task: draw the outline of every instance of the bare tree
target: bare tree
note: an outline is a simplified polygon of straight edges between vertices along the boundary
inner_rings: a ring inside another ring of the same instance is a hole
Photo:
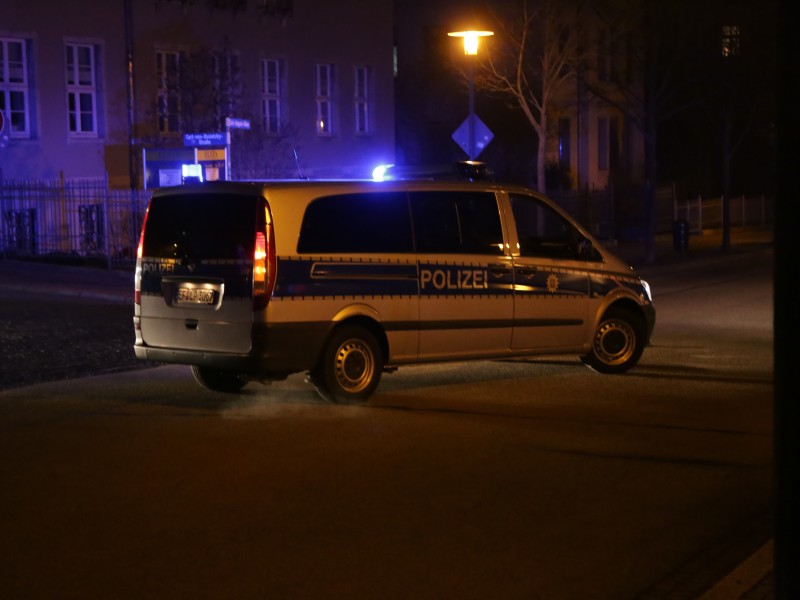
[[[554,104],[558,102],[559,94],[574,77],[580,48],[578,42],[579,28],[575,25],[580,21],[582,1],[564,4],[555,0],[523,0],[515,14],[495,13],[498,32],[476,70],[475,83],[477,87],[506,97],[521,110],[538,138],[537,163],[537,189],[544,193],[548,124],[548,116]]]
[[[238,54],[225,50],[203,48],[182,56],[179,79],[180,116],[181,126],[184,132],[222,131],[226,116],[238,116],[242,103],[242,94],[241,71]]]
[[[659,128],[676,115],[694,106],[699,106],[700,99],[693,91],[698,87],[701,74],[695,66],[697,59],[692,39],[697,5],[693,2],[660,2],[656,0],[600,0],[597,4],[595,14],[599,26],[607,35],[607,43],[597,51],[596,61],[614,64],[625,64],[625,69],[615,69],[606,77],[587,77],[583,79],[584,88],[593,96],[617,108],[642,132],[645,149],[644,214],[645,246],[645,262],[652,262],[655,258],[656,209],[655,194],[659,182],[657,149]]]

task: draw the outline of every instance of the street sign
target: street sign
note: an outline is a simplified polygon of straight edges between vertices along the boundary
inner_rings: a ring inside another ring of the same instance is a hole
[[[473,114],[464,121],[456,130],[451,137],[465,152],[468,156],[470,160],[475,159],[485,148],[493,138],[493,134],[489,128],[480,120],[478,116]],[[473,118],[474,130],[474,149],[470,149],[470,118]]]
[[[204,149],[202,150],[198,149],[197,154],[197,160],[201,162],[210,161],[225,161],[226,157],[226,151],[223,147],[219,149]]]
[[[225,146],[226,141],[224,132],[215,132],[213,133],[188,133],[184,134],[184,146],[189,147],[222,146]]]
[[[226,120],[226,124],[227,128],[232,129],[242,129],[249,130],[251,127],[250,121],[248,119],[227,117]]]

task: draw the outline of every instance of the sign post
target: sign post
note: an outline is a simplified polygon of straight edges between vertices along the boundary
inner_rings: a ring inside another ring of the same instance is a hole
[[[226,117],[225,121],[226,129],[226,151],[225,174],[225,179],[229,181],[231,180],[231,129],[242,129],[249,130],[251,126],[249,119]]]

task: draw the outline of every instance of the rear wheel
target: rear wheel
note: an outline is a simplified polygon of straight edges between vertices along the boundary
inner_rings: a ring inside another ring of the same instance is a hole
[[[196,381],[202,386],[212,391],[230,393],[238,393],[248,382],[248,378],[245,374],[233,371],[213,369],[205,367],[195,366],[191,366],[192,373]]]
[[[601,320],[594,334],[591,351],[586,355],[582,357],[582,361],[588,366],[598,372],[606,374],[617,374],[625,372],[636,365],[642,354],[644,347],[644,325],[641,317],[629,311],[611,307],[605,314]]]
[[[311,373],[311,379],[319,394],[326,400],[337,403],[361,403],[366,401],[378,386],[383,367],[383,361],[379,347],[374,335],[364,328],[356,326],[346,326],[333,333],[324,348],[317,366]]]

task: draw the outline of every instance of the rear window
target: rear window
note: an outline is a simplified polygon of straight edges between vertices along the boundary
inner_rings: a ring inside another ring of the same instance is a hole
[[[225,194],[181,194],[173,196],[158,196],[152,200],[146,227],[143,251],[143,256],[159,258],[228,259],[248,259],[252,257],[259,200],[258,196]]]
[[[307,207],[302,224],[297,247],[298,253],[410,253],[412,249],[411,225],[407,198],[404,192],[373,192],[375,193],[347,194],[322,197],[315,200]]]

